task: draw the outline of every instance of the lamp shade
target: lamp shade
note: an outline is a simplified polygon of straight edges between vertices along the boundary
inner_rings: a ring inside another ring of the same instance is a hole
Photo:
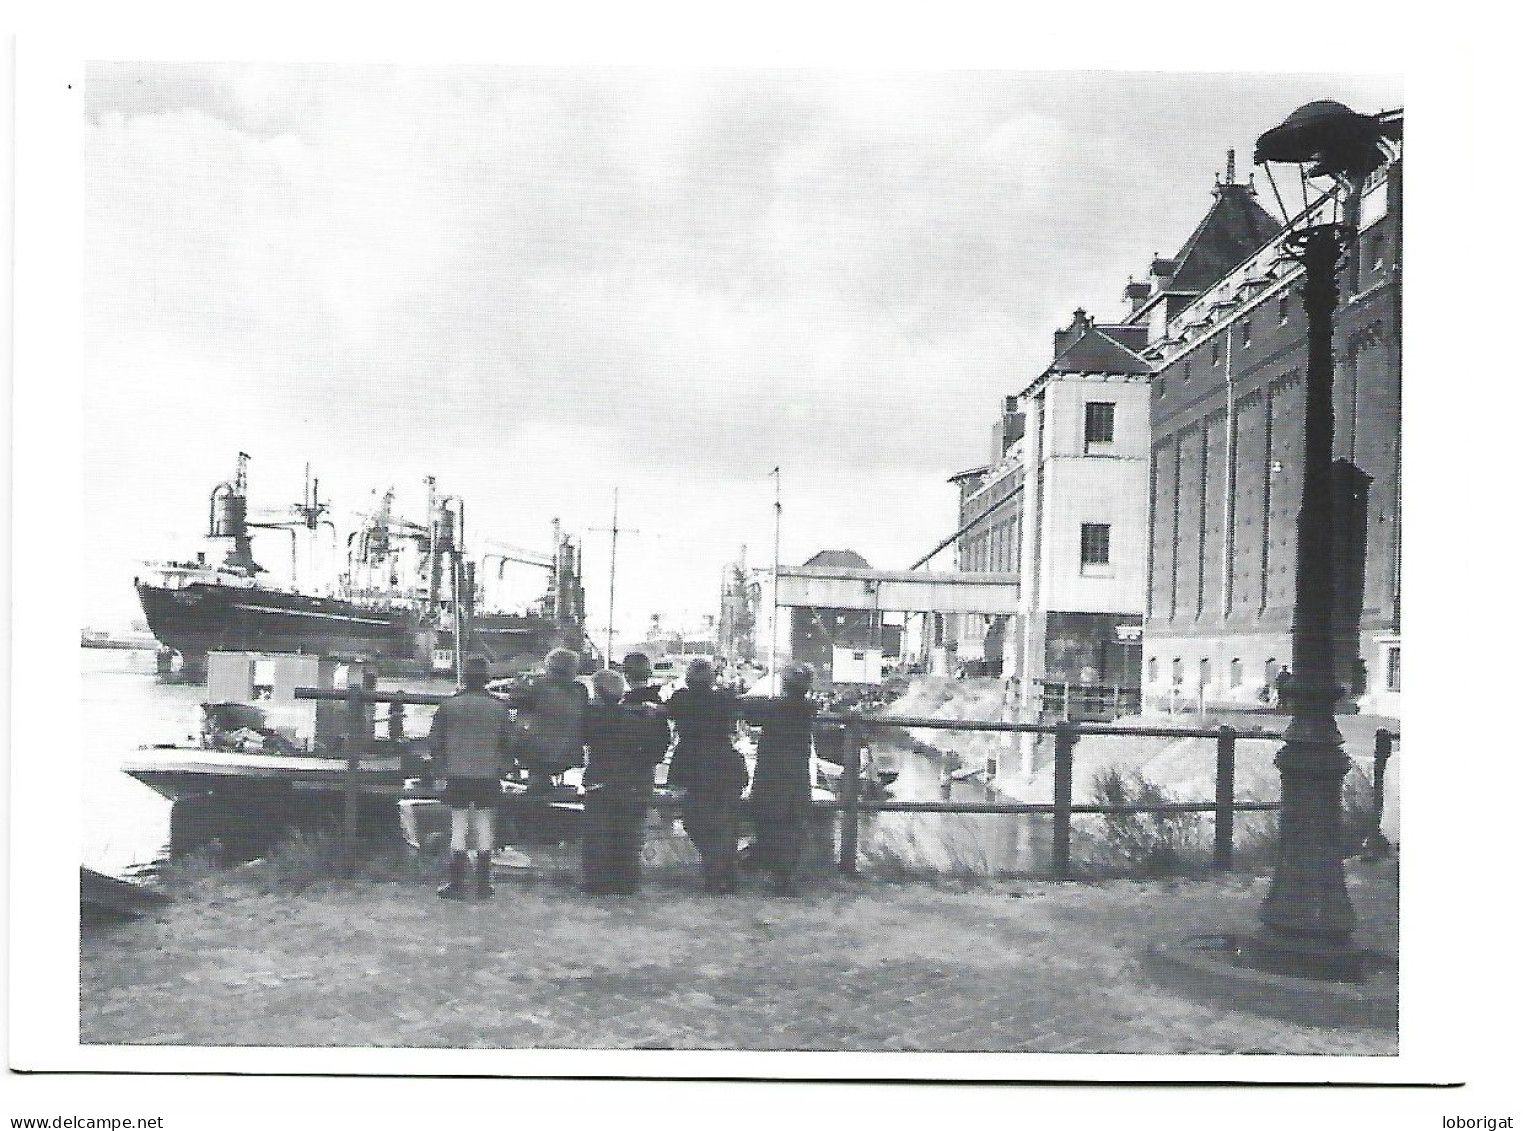
[[[1255,163],[1311,164],[1308,175],[1361,176],[1373,171],[1385,158],[1380,144],[1386,132],[1378,118],[1357,113],[1338,101],[1322,100],[1305,104],[1291,113],[1283,123],[1260,136],[1255,147]]]

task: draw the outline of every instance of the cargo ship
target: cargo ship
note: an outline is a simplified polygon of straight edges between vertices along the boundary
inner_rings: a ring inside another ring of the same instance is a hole
[[[586,633],[580,543],[555,526],[550,554],[492,543],[480,562],[468,558],[465,548],[465,505],[458,496],[439,495],[432,478],[426,480],[428,520],[418,524],[393,513],[394,492],[388,491],[344,544],[344,567],[322,593],[296,587],[296,548],[303,529],[314,541],[326,527],[335,553],[338,533],[309,473],[302,502],[269,515],[251,514],[248,503],[248,454],[239,453],[236,475],[211,491],[207,538],[231,543],[223,562],[211,563],[203,552],[195,560],[148,563],[134,582],[150,630],[161,646],[159,671],[192,680],[203,679],[208,652],[247,651],[366,658],[384,674],[408,675],[456,673],[465,653],[485,655],[496,676],[526,671],[552,647],[567,646],[594,663]],[[548,581],[545,594],[528,609],[512,612],[484,608],[478,578],[495,564],[499,578],[510,563],[545,571]],[[274,585],[253,554],[253,531],[284,530],[292,537],[292,585]]]

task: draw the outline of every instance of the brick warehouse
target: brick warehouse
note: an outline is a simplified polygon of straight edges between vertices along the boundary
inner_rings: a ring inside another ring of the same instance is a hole
[[[1289,662],[1295,577],[1296,519],[1301,489],[1306,323],[1299,296],[1300,267],[1281,254],[1277,235],[1195,298],[1162,318],[1130,287],[1136,321],[1150,320],[1150,343],[1143,352],[1157,367],[1151,383],[1150,539],[1144,641],[1143,695],[1151,707],[1245,704],[1264,699],[1279,667]],[[1359,239],[1340,270],[1340,303],[1335,318],[1335,474],[1341,519],[1336,528],[1338,678],[1363,711],[1399,715],[1400,647],[1401,160],[1400,156],[1368,182],[1360,210]],[[1151,290],[1155,296],[1174,289],[1164,260]]]
[[[1101,325],[1080,309],[1069,326],[1054,332],[1054,362],[1018,395],[1005,397],[988,464],[952,477],[959,490],[959,570],[1008,572],[1020,579],[1022,615],[1012,625],[999,618],[965,616],[950,634],[959,661],[1015,681],[1014,704],[1025,718],[1054,715],[1111,717],[1136,710],[1142,693],[1141,630],[1149,585],[1150,381],[1159,363],[1152,348],[1174,321],[1236,266],[1275,237],[1281,227],[1231,174],[1214,188],[1212,206],[1173,259],[1154,258],[1151,282],[1126,286],[1130,308],[1122,321]]]
[[[925,649],[942,670],[976,670],[1010,679],[1023,716],[1044,696],[1037,683],[1139,685],[1144,709],[1232,707],[1259,703],[1289,656],[1304,420],[1301,379],[1306,353],[1306,323],[1299,296],[1300,267],[1282,253],[1282,225],[1259,203],[1252,179],[1239,183],[1230,152],[1225,176],[1212,189],[1212,206],[1173,258],[1154,257],[1148,282],[1129,282],[1124,293],[1130,309],[1117,324],[1098,326],[1082,312],[1055,337],[1055,365],[1019,395],[1003,398],[988,462],[951,478],[959,492],[958,569],[1007,572],[1021,579],[1024,617],[936,617]],[[1362,710],[1397,716],[1400,690],[1400,352],[1401,162],[1399,157],[1366,183],[1358,244],[1343,268],[1336,324],[1335,455],[1341,519],[1338,525],[1339,678]],[[1096,626],[1052,622],[1051,611],[1092,606],[1050,591],[1059,576],[1094,587],[1095,577],[1083,546],[1067,554],[1056,528],[1116,520],[1074,517],[1086,500],[1054,481],[1036,498],[1036,430],[1063,438],[1090,425],[1035,416],[1044,387],[1056,381],[1082,389],[1081,401],[1115,399],[1092,383],[1102,378],[1118,391],[1117,378],[1146,383],[1145,411],[1113,410],[1113,449],[1083,444],[1068,454],[1101,468],[1114,504],[1131,498],[1126,467],[1113,458],[1140,445],[1146,482],[1134,501],[1140,521],[1116,529],[1108,550],[1122,573],[1135,558],[1140,579],[1135,619],[1125,592],[1106,594],[1102,635],[1121,635],[1138,619],[1144,625],[1141,671],[1067,636]],[[1125,365],[1065,364],[1063,351],[1087,333],[1118,348]],[[1044,642],[1030,637],[1030,614],[1049,632]]]

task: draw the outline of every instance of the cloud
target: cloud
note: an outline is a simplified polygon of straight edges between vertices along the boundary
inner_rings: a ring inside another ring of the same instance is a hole
[[[84,89],[85,120],[97,124],[113,118],[129,121],[191,110],[216,118],[235,130],[262,140],[301,133],[304,119],[300,106],[323,79],[324,71],[299,67],[266,68],[189,64],[167,66],[151,63],[99,62],[90,64]]]
[[[790,530],[849,536],[906,559],[949,531],[956,509],[944,476],[981,458],[996,397],[1024,386],[1050,357],[1051,330],[1075,307],[1114,309],[1127,274],[1184,239],[1204,209],[1222,153],[1325,84],[1263,77],[882,73],[98,64],[86,76],[86,429],[107,475],[92,483],[91,507],[173,525],[161,471],[139,467],[137,452],[177,453],[186,479],[211,487],[240,446],[283,483],[308,458],[323,466],[335,492],[440,474],[466,495],[501,493],[478,509],[515,529],[540,529],[555,511],[598,526],[614,483],[653,499],[652,520],[673,531],[711,498],[756,498],[708,531],[728,543],[770,541],[766,472],[779,462],[790,470]],[[675,572],[670,592],[694,591],[726,552],[715,543]],[[916,512],[869,520],[873,499],[914,499]]]

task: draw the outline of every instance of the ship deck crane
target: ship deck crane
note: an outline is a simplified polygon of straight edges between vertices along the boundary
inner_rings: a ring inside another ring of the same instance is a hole
[[[499,560],[498,577],[502,578],[505,566],[509,563],[526,565],[551,570],[556,569],[556,562],[553,555],[543,553],[495,541],[487,541],[486,545],[489,551],[482,559],[484,565],[491,560]]]

